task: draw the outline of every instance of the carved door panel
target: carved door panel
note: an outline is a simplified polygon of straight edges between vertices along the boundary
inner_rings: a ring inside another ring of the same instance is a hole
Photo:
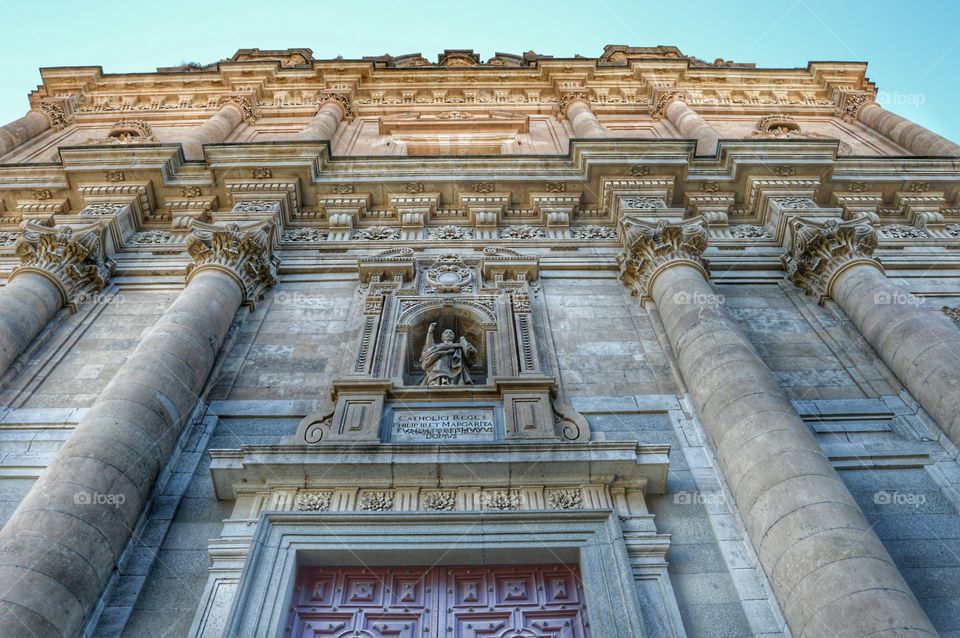
[[[582,585],[578,568],[562,565],[537,565],[533,566],[389,567],[357,568],[319,567],[300,570],[290,618],[284,635],[293,638],[424,638],[591,638]]]

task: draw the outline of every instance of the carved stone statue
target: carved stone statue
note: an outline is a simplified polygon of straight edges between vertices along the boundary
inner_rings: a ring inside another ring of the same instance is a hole
[[[468,370],[477,352],[476,348],[470,344],[463,335],[459,341],[454,341],[455,337],[454,331],[449,329],[443,331],[440,343],[435,343],[434,334],[436,326],[435,321],[429,327],[420,360],[425,373],[423,385],[432,386],[469,385],[473,384]]]

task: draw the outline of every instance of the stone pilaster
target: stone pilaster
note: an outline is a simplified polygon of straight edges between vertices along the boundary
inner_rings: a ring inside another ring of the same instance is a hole
[[[943,156],[960,157],[960,146],[923,127],[885,109],[875,102],[873,94],[869,93],[852,92],[844,94],[841,98],[837,116],[847,120],[857,120],[915,154],[923,156]]]
[[[877,243],[876,232],[872,227],[856,220],[840,223],[833,221],[818,223],[797,218],[792,221],[793,239],[789,252],[784,258],[791,281],[822,300],[828,297],[835,301],[903,384],[954,443],[960,445],[960,364],[960,331],[934,306],[927,308],[926,300],[915,296],[889,279],[873,256]]]
[[[50,463],[0,533],[0,636],[76,636],[109,578],[150,493],[154,481],[168,459],[178,437],[193,410],[239,306],[272,280],[271,227],[263,223],[250,227],[219,230],[197,238],[192,249],[197,263],[190,271],[188,285],[145,336],[87,412],[72,435]]]
[[[680,224],[623,222],[625,252],[620,264],[628,283],[655,302],[687,388],[709,437],[750,538],[794,636],[833,636],[842,627],[844,635],[932,636],[936,634],[905,581],[837,473],[781,389],[778,382],[734,320],[723,310],[723,300],[705,278],[706,231],[698,219]]]
[[[696,154],[703,155],[711,155],[715,153],[717,148],[719,137],[715,129],[708,123],[693,109],[686,103],[684,93],[677,91],[663,91],[655,94],[654,99],[653,115],[654,119],[666,118],[677,128],[684,137],[697,140]]]
[[[609,133],[601,124],[593,111],[586,93],[579,91],[563,92],[558,99],[558,113],[570,121],[575,137],[580,138],[602,138],[609,137]]]
[[[316,114],[302,131],[298,135],[298,139],[319,141],[326,140],[332,140],[336,133],[342,120],[351,120],[353,116],[352,106],[348,97],[342,94],[324,93],[319,96],[320,106]]]
[[[103,288],[110,274],[104,253],[104,230],[99,223],[74,228],[45,226],[35,222],[27,222],[15,248],[21,263],[10,275],[7,285],[0,289],[0,375],[9,367],[64,304],[74,305]]]

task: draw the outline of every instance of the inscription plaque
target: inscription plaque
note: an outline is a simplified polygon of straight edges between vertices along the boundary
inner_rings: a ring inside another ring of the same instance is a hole
[[[391,440],[395,442],[469,442],[492,441],[497,439],[496,421],[493,408],[423,408],[417,409],[401,408],[393,411]]]

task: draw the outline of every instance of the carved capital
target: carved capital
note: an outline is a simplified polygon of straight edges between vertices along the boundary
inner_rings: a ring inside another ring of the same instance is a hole
[[[218,103],[219,106],[231,104],[239,108],[245,121],[249,123],[255,122],[261,115],[257,100],[255,95],[235,95],[229,95],[221,96]]]
[[[352,107],[352,103],[347,95],[339,93],[323,92],[318,95],[317,101],[319,107],[329,103],[334,104],[340,108],[343,114],[343,119],[349,122],[353,120],[355,115]]]
[[[653,120],[658,120],[662,119],[666,116],[665,112],[668,106],[673,102],[678,100],[682,101],[686,98],[682,91],[669,90],[667,91],[659,91],[655,92],[651,113]]]
[[[568,107],[575,102],[581,102],[585,104],[589,107],[590,105],[588,92],[582,91],[567,91],[562,93],[558,96],[557,105],[557,111],[556,116],[558,120],[563,121],[566,117],[566,112]]]
[[[25,222],[21,236],[16,241],[15,250],[21,264],[10,274],[11,278],[30,272],[40,274],[54,283],[60,290],[64,304],[75,304],[104,288],[109,278],[110,270],[104,254],[104,227],[98,223],[75,228],[64,226],[55,227],[33,222]]]
[[[782,257],[788,276],[791,281],[809,293],[818,296],[821,302],[831,295],[832,287],[837,275],[853,265],[866,264],[884,270],[872,256],[878,245],[878,236],[874,228],[859,219],[844,221],[830,220],[820,223],[797,218],[791,222],[793,232],[789,251]]]
[[[50,124],[50,127],[55,130],[61,130],[73,122],[73,115],[65,100],[59,99],[53,100],[43,100],[38,104],[37,109],[40,113],[46,117]]]
[[[706,278],[708,274],[708,262],[702,256],[707,247],[708,239],[706,226],[700,217],[676,223],[661,219],[655,222],[625,219],[622,223],[621,235],[624,251],[618,258],[622,279],[632,289],[632,293],[649,298],[655,277],[665,268],[677,264],[687,264],[701,270]]]
[[[840,95],[838,102],[838,107],[835,116],[846,121],[852,121],[857,120],[860,112],[866,105],[875,102],[875,97],[872,93],[864,92],[845,92]]]
[[[244,295],[244,303],[252,304],[270,287],[276,282],[276,274],[279,260],[272,255],[274,226],[269,221],[243,227],[233,224],[218,226],[194,223],[194,233],[187,238],[187,250],[194,262],[187,267],[187,282],[198,272],[205,269],[218,269],[231,275],[241,287]]]

